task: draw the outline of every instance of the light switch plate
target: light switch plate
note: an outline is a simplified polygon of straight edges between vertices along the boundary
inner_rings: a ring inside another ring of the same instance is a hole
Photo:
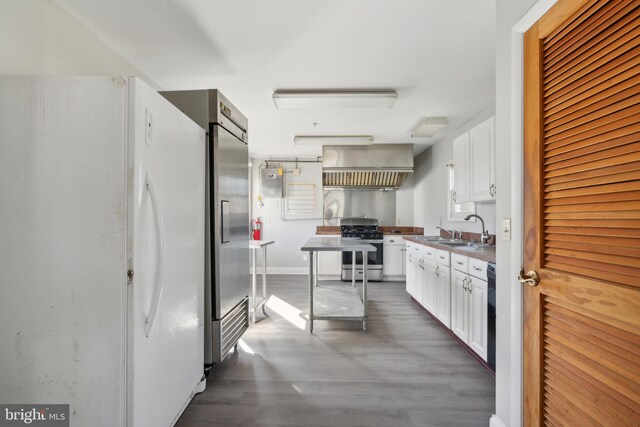
[[[502,236],[503,240],[508,241],[512,240],[511,239],[511,219],[509,218],[504,218],[502,222]]]

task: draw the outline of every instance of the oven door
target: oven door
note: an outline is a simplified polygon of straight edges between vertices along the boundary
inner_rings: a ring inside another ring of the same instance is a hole
[[[363,240],[363,241],[372,245],[376,248],[376,252],[367,252],[368,258],[368,268],[382,268],[383,262],[383,240]],[[344,269],[347,266],[351,267],[353,264],[353,252],[342,252],[342,264]],[[361,267],[363,263],[362,252],[356,252],[356,266]]]

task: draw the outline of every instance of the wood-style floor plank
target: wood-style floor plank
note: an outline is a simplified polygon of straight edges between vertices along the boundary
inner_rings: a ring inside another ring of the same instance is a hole
[[[266,317],[259,314],[257,324],[246,332],[237,353],[229,355],[224,362],[213,367],[207,382],[207,389],[193,399],[176,425],[180,427],[222,426],[335,426],[344,427],[367,426],[486,426],[494,410],[495,400],[494,378],[425,313],[411,301],[403,282],[369,283],[369,331],[364,335],[361,322],[315,321],[313,334],[301,329],[308,309],[308,288],[306,276],[269,275],[268,291],[279,304],[269,304]]]

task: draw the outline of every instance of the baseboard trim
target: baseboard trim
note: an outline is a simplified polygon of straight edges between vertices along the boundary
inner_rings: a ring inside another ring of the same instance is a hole
[[[267,267],[267,274],[272,275],[270,274],[293,275],[303,275],[308,274],[308,267]],[[262,274],[263,269],[260,267],[256,268],[258,274]]]
[[[496,414],[493,414],[490,419],[490,423],[489,426],[492,427],[506,427],[506,426]]]

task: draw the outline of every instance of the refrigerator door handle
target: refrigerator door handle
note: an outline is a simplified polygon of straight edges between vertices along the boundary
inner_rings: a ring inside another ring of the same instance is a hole
[[[145,334],[148,337],[152,328],[160,301],[163,289],[164,275],[164,261],[165,255],[164,228],[157,195],[153,180],[148,170],[146,176],[146,187],[149,193],[155,217],[156,232],[158,245],[158,260],[156,272],[156,281],[149,314],[146,319],[145,328]]]
[[[221,200],[221,243],[230,243],[227,239],[230,234],[229,225],[228,223],[229,219],[229,214],[230,202],[227,200]]]

